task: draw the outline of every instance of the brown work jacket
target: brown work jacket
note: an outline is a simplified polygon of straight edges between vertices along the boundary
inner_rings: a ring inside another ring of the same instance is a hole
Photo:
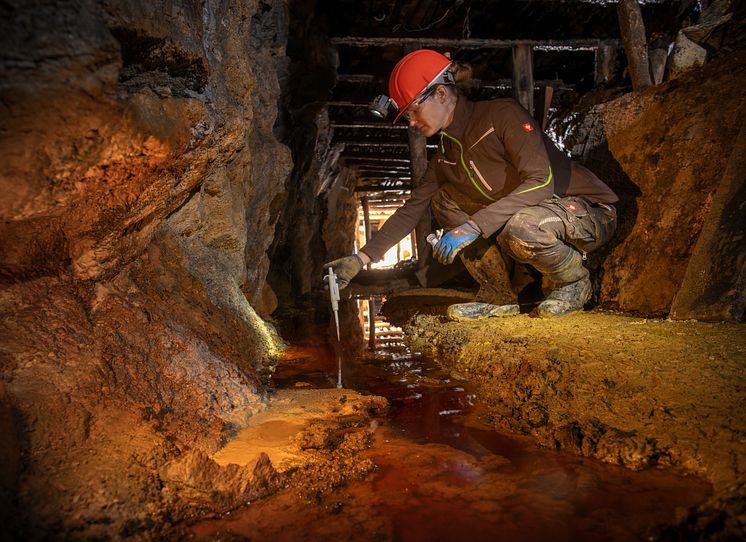
[[[474,102],[459,96],[452,123],[440,132],[439,150],[430,161],[423,179],[414,189],[408,201],[393,214],[362,250],[374,261],[381,259],[387,250],[411,232],[427,208],[432,197],[442,188],[447,188],[449,194],[479,227],[484,238],[494,234],[519,210],[557,196],[582,196],[594,203],[614,204],[618,199],[614,192],[588,169],[573,161],[557,148],[541,131],[536,121],[513,98]]]

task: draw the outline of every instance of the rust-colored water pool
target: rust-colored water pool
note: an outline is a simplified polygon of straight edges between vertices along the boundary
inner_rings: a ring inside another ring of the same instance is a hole
[[[378,467],[369,477],[328,495],[321,504],[302,501],[301,497],[288,491],[249,505],[222,518],[199,523],[191,528],[197,540],[306,541],[621,541],[648,540],[654,526],[671,522],[684,510],[705,500],[712,488],[697,478],[679,476],[659,469],[637,472],[536,446],[529,438],[500,434],[481,424],[477,400],[467,384],[453,380],[432,360],[399,347],[379,351],[362,359],[343,359],[343,380],[345,387],[386,397],[392,405],[387,417],[376,422],[372,448],[364,454]],[[279,367],[273,382],[278,386],[335,387],[338,358],[329,346],[307,347],[301,362]]]

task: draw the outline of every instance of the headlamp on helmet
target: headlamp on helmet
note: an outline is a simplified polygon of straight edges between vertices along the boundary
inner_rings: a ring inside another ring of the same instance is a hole
[[[385,119],[392,109],[398,109],[396,103],[388,96],[381,94],[376,97],[369,105],[370,113],[379,118]]]

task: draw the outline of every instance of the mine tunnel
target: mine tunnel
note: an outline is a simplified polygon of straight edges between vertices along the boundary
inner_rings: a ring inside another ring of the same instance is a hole
[[[500,0],[1,0],[0,70],[0,364],[0,539],[18,541],[483,541],[746,540],[746,337],[744,333],[746,108],[744,3],[733,0]]]

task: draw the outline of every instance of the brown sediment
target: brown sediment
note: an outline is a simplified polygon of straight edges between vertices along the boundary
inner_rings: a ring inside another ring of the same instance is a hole
[[[443,316],[422,314],[409,318],[404,325],[406,341],[410,348],[433,356],[452,376],[472,383],[484,408],[483,420],[495,428],[532,436],[541,445],[590,457],[635,470],[662,467],[695,474],[713,483],[714,496],[660,533],[660,540],[679,540],[683,537],[726,535],[739,539],[746,531],[743,511],[746,500],[746,420],[742,412],[746,399],[745,379],[746,339],[742,324],[636,318],[610,312],[592,311],[555,319],[538,319],[525,314],[509,318],[495,318],[470,322],[448,322]]]
[[[304,466],[318,459],[317,454],[337,449],[354,432],[349,429],[367,428],[371,420],[371,415],[384,413],[388,404],[383,397],[365,396],[351,389],[323,389],[277,390],[270,398],[267,409],[253,416],[243,430],[223,448],[212,456],[219,465],[237,464],[242,465],[253,465],[262,453],[266,453],[277,471],[284,472]]]
[[[657,465],[674,466],[707,478],[718,488],[746,475],[746,426],[742,410],[746,397],[743,385],[746,341],[742,325],[686,322],[636,318],[605,312],[586,312],[556,319],[537,319],[525,314],[510,318],[496,318],[470,322],[449,322],[438,316],[419,315],[405,325],[407,343],[413,349],[431,355],[457,376],[474,382],[496,428],[531,435],[546,446],[567,450],[635,469]]]

